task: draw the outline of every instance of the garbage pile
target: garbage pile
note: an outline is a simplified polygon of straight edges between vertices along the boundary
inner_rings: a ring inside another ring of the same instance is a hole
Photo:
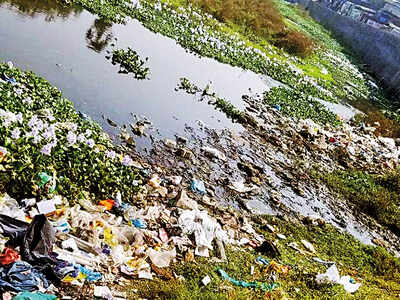
[[[94,296],[106,299],[125,299],[127,295],[119,290],[132,279],[152,280],[154,276],[165,276],[163,269],[178,261],[193,261],[195,256],[210,257],[210,252],[216,245],[218,257],[212,257],[216,261],[226,261],[225,244],[260,246],[264,241],[264,237],[257,234],[245,217],[240,220],[233,215],[220,215],[217,220],[190,196],[206,197],[204,183],[194,178],[190,184],[190,190],[186,191],[181,185],[182,178],[159,178],[157,174],[148,175],[148,183],[143,190],[142,196],[150,199],[167,196],[169,183],[176,186],[180,193],[169,195],[170,199],[168,205],[156,200],[154,206],[150,204],[140,208],[124,202],[119,193],[111,199],[104,199],[93,202],[86,194],[72,207],[67,200],[56,194],[56,179],[45,173],[39,173],[38,177],[41,183],[39,188],[48,190],[49,199],[38,200],[34,198],[17,201],[6,194],[0,198],[0,289],[8,295],[10,299],[56,299],[55,295],[69,299],[62,290],[65,285],[81,287],[86,284],[92,286],[91,292]],[[177,274],[169,274],[172,278],[181,279]]]
[[[338,168],[367,168],[379,170],[392,169],[397,167],[400,151],[400,140],[386,137],[375,136],[374,132],[376,128],[371,126],[367,126],[363,123],[358,124],[353,120],[343,121],[342,126],[336,127],[329,125],[320,125],[309,119],[296,121],[290,118],[285,117],[280,114],[279,109],[268,107],[262,104],[262,100],[256,97],[247,97],[243,99],[249,106],[248,108],[257,119],[259,128],[256,129],[257,134],[270,143],[281,148],[285,151],[289,152],[295,155],[304,155],[311,161],[320,161],[321,165],[328,170],[333,170]]]

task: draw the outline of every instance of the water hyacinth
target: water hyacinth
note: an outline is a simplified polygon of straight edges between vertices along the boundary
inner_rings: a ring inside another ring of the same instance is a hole
[[[18,139],[20,138],[20,134],[21,134],[20,128],[16,128],[14,129],[13,129],[11,137],[14,139]]]
[[[95,145],[95,143],[93,139],[89,139],[86,141],[86,145],[90,148],[93,148]]]
[[[2,164],[8,164],[0,179],[0,184],[6,188],[6,192],[18,198],[28,195],[35,196],[35,189],[32,189],[32,180],[41,172],[55,172],[57,176],[57,193],[72,201],[76,201],[83,190],[93,193],[99,198],[109,198],[118,191],[125,197],[133,197],[139,188],[129,184],[134,180],[138,179],[138,173],[132,166],[131,159],[116,160],[116,152],[112,150],[114,146],[110,138],[102,131],[100,126],[89,119],[81,117],[68,100],[63,99],[61,93],[46,81],[29,72],[22,72],[14,67],[12,75],[22,91],[27,91],[29,86],[29,96],[24,95],[20,98],[12,84],[0,84],[0,133],[0,156],[4,157],[5,153],[12,159],[6,160],[2,159]],[[0,75],[6,73],[11,75],[8,65],[0,63]],[[36,110],[31,106],[34,102]],[[7,150],[8,145],[12,151]]]
[[[40,151],[42,154],[46,155],[50,155],[51,153],[52,148],[52,144],[50,143],[45,145],[44,145]]]
[[[105,156],[108,158],[112,159],[112,160],[116,158],[116,152],[111,150],[110,152],[110,150],[106,150],[105,152]]]
[[[67,139],[69,146],[73,146],[76,143],[77,139],[76,134],[74,132],[70,131],[69,131],[67,135]]]
[[[122,164],[125,166],[132,166],[134,162],[133,161],[129,155],[125,155],[122,159]]]

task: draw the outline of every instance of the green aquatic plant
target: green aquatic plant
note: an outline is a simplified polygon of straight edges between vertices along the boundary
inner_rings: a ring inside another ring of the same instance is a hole
[[[0,100],[0,188],[18,198],[29,197],[33,195],[37,189],[38,173],[45,172],[58,178],[56,192],[72,201],[76,200],[83,191],[87,191],[99,198],[110,197],[119,191],[127,199],[134,197],[140,187],[140,178],[131,158],[112,143],[111,139],[103,131],[100,126],[85,115],[76,111],[71,101],[63,98],[61,92],[45,80],[30,72],[24,72],[15,68],[11,68],[6,64],[0,64]]]
[[[341,124],[341,121],[338,119],[337,115],[330,111],[321,103],[303,91],[291,89],[286,87],[274,87],[264,93],[264,103],[268,104],[269,106],[276,107],[286,116],[293,117],[300,119],[311,119],[316,122],[322,124],[326,124],[328,123],[336,126]]]
[[[112,55],[111,60],[113,65],[119,64],[120,68],[119,73],[128,74],[132,74],[135,79],[143,80],[144,79],[149,79],[149,75],[150,71],[149,67],[145,66],[146,62],[149,60],[147,56],[143,61],[136,51],[129,47],[127,50],[121,49],[116,49],[112,51]]]

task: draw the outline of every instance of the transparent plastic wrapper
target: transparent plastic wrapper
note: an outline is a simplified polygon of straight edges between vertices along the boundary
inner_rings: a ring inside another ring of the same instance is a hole
[[[171,260],[173,260],[176,256],[176,250],[174,247],[172,250],[168,251],[157,251],[151,248],[149,248],[146,252],[153,264],[160,268],[168,267],[170,264]]]

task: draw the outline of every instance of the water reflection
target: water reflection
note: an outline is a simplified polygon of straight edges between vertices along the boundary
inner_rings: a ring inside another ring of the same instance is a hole
[[[112,26],[112,24],[104,21],[100,19],[96,19],[95,21],[94,19],[93,25],[88,29],[86,33],[86,37],[87,47],[97,52],[101,52],[109,43],[113,37],[112,30],[111,32]]]
[[[79,15],[83,10],[83,8],[77,6],[71,5],[61,5],[58,1],[52,0],[0,0],[0,7],[7,7],[16,9],[21,15],[28,16],[34,19],[37,15],[41,15],[45,14],[45,19],[47,22],[51,22],[57,19],[67,19],[68,17],[75,16]]]

